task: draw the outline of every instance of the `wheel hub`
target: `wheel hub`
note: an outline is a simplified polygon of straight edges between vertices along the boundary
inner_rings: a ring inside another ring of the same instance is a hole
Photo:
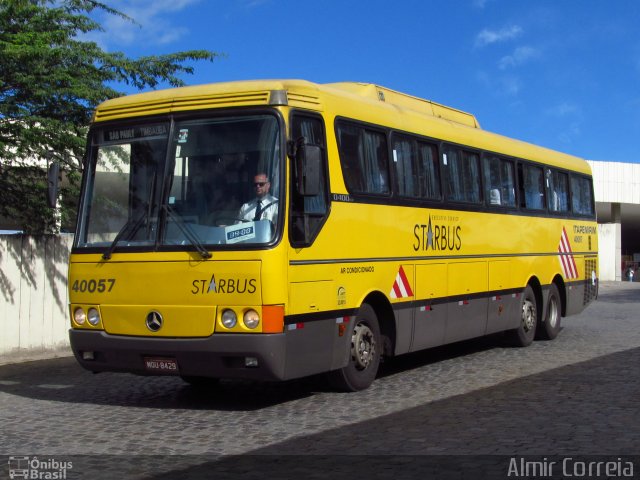
[[[549,316],[548,321],[551,327],[555,328],[558,322],[559,313],[558,312],[558,306],[556,301],[555,298],[552,298],[550,303],[549,312]]]
[[[369,327],[365,324],[361,323],[355,326],[351,343],[351,354],[356,366],[360,370],[364,370],[369,366],[375,356],[376,351],[376,347],[373,333]]]
[[[523,302],[522,313],[522,322],[524,330],[527,332],[534,328],[536,320],[535,306],[533,302],[527,299]]]

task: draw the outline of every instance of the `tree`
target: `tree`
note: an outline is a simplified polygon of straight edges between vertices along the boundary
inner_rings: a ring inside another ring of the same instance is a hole
[[[138,89],[154,88],[162,83],[182,87],[181,74],[193,74],[193,67],[187,62],[202,60],[213,61],[219,54],[205,50],[195,50],[133,59],[120,52],[106,52],[94,42],[81,39],[85,33],[105,30],[89,16],[99,10],[134,22],[123,13],[95,0],[0,0],[0,217],[12,218],[20,228],[29,233],[43,233],[51,230],[54,223],[53,212],[45,206],[46,174],[43,159],[59,159],[68,186],[63,190],[62,222],[68,224],[74,215],[87,131],[95,107],[102,101],[123,95],[116,86],[130,85]]]

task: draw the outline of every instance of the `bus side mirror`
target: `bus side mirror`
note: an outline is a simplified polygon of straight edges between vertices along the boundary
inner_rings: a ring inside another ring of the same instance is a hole
[[[321,190],[320,179],[320,173],[322,157],[322,150],[320,146],[301,143],[298,147],[295,154],[296,168],[296,189],[299,194],[305,196],[315,196],[319,194]]]
[[[56,208],[59,190],[59,177],[60,167],[58,162],[52,162],[48,169],[48,185],[47,200],[49,208]]]

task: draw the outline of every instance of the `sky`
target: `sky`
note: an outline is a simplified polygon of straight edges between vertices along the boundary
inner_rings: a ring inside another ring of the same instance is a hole
[[[372,83],[473,113],[483,129],[589,159],[622,162],[640,162],[640,0],[220,0],[102,0],[136,20],[137,25],[115,17],[97,16],[106,32],[91,37],[108,51],[121,51],[132,57],[162,54],[193,49],[205,49],[223,54],[213,62],[195,62],[195,74],[182,77],[188,85],[246,79],[293,78],[322,83],[349,81]]]

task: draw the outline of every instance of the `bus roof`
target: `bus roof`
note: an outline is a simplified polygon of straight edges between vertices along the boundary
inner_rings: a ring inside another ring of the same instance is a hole
[[[428,136],[502,154],[536,161],[590,174],[590,166],[582,159],[482,130],[475,116],[460,110],[369,83],[347,82],[318,84],[303,80],[285,80],[256,80],[214,83],[154,91],[115,98],[99,105],[94,115],[94,121],[99,122],[145,115],[162,114],[202,109],[278,105],[329,112],[336,116],[352,116],[357,119]],[[364,103],[368,109],[363,110]]]

